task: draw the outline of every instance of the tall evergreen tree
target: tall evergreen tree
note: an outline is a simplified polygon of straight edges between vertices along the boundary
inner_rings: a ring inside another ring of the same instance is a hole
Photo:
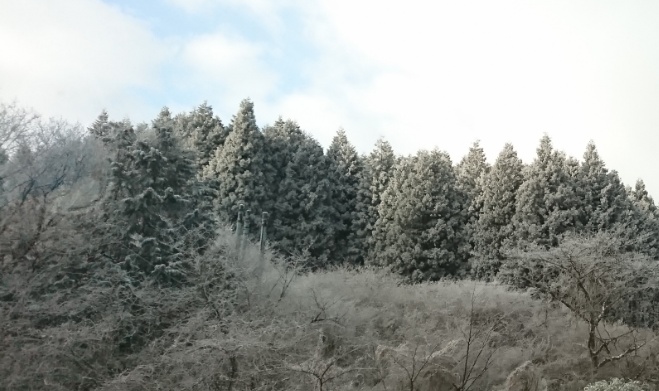
[[[377,254],[375,251],[375,239],[373,234],[378,216],[378,210],[384,193],[393,175],[396,157],[390,143],[382,138],[377,140],[374,150],[368,156],[363,159],[365,163],[363,172],[360,181],[360,189],[358,203],[358,222],[359,226],[358,235],[359,239],[363,244],[363,249],[365,257],[365,261],[372,264],[376,262]]]
[[[91,127],[88,128],[89,133],[94,136],[100,139],[109,135],[110,131],[110,125],[108,112],[106,110],[102,110],[102,111],[94,122]]]
[[[404,186],[409,184],[408,178],[410,177],[412,169],[414,165],[415,158],[411,156],[398,158],[394,164],[392,176],[382,195],[380,203],[378,207],[378,216],[372,232],[373,241],[372,248],[369,259],[369,263],[378,266],[390,266],[394,264],[397,258],[398,250],[395,244],[401,229],[395,222],[397,212],[396,205],[399,193],[402,193]]]
[[[166,163],[157,168],[158,172],[156,171],[156,167],[150,167],[148,171],[154,175],[153,186],[163,190],[168,188],[177,189],[182,189],[187,186],[195,175],[194,167],[190,162],[193,156],[191,152],[181,147],[179,139],[177,139],[174,133],[174,124],[169,109],[165,107],[161,111],[158,117],[153,122],[152,126],[155,136],[155,142],[152,149],[157,149]]]
[[[639,179],[635,184],[635,188],[630,191],[630,196],[635,205],[637,205],[638,209],[649,215],[656,215],[658,211],[653,199],[649,194],[646,188],[646,186],[643,180]]]
[[[88,129],[90,135],[91,135],[96,139],[104,143],[112,153],[117,146],[115,142],[121,138],[120,133],[129,128],[133,128],[133,134],[135,131],[129,120],[118,121],[110,121],[107,110],[103,110],[94,122]]]
[[[223,145],[230,131],[224,127],[219,117],[215,116],[213,112],[213,108],[205,101],[188,114],[177,118],[177,134],[182,138],[184,145],[196,152],[196,162],[200,173],[213,157],[217,149]]]
[[[615,171],[609,172],[599,155],[594,143],[590,142],[587,147],[581,168],[580,185],[583,208],[582,223],[588,232],[600,232],[598,231],[625,233],[625,225],[629,219],[632,207],[624,185]]]
[[[489,172],[490,168],[486,161],[486,157],[483,149],[477,140],[471,147],[468,153],[456,167],[457,187],[461,191],[466,195],[466,204],[465,208],[467,212],[466,235],[468,236],[472,250],[475,248],[474,235],[475,231],[475,227],[482,209],[482,202],[483,184],[484,176]]]
[[[632,224],[629,224],[634,240],[634,250],[638,252],[643,253],[655,259],[659,259],[659,211],[656,206],[653,199],[647,191],[644,182],[639,179],[636,183],[634,188],[630,190],[629,195],[633,207],[632,211],[631,220]]]
[[[363,164],[353,145],[348,140],[344,130],[340,129],[332,141],[327,151],[328,167],[328,176],[331,188],[331,196],[329,212],[334,238],[333,250],[331,257],[334,262],[353,264],[363,263],[363,251],[362,244],[358,239],[358,227],[356,223],[359,217],[357,212],[358,208],[358,196],[360,177],[363,170]]]
[[[186,147],[176,132],[176,124],[168,109],[164,108],[157,119],[153,121],[152,127],[155,134],[155,146],[162,154],[167,163],[163,169],[161,187],[175,189],[182,195],[178,199],[186,201],[175,204],[180,209],[177,216],[178,224],[187,232],[194,232],[194,234],[184,238],[186,247],[193,246],[195,250],[202,251],[209,245],[209,241],[214,235],[217,224],[213,210],[213,201],[218,196],[213,184],[199,179],[199,156],[197,150]]]
[[[191,209],[190,191],[195,172],[193,158],[180,148],[173,134],[173,126],[168,109],[164,109],[153,125],[155,140],[138,140],[131,127],[115,135],[116,152],[112,162],[112,195],[104,207],[106,219],[111,230],[110,234],[116,241],[105,250],[115,256],[126,269],[136,275],[154,276],[171,283],[181,283],[188,268],[184,254],[185,242],[181,239],[185,231],[195,224],[194,213]]]
[[[567,157],[561,152],[553,150],[550,138],[545,135],[541,140],[536,159],[525,171],[525,179],[518,191],[516,211],[514,219],[517,240],[522,243],[530,243],[550,247],[558,244],[561,236],[566,232],[578,229],[578,216],[579,212],[574,193],[574,188],[567,170]]]
[[[581,165],[578,159],[570,156],[564,160],[564,171],[567,176],[567,184],[572,190],[565,195],[569,197],[564,201],[568,204],[573,205],[575,212],[575,226],[577,231],[583,230],[583,223],[582,225],[584,211],[583,196],[583,189],[581,189]]]
[[[512,145],[507,143],[498,156],[491,170],[483,178],[483,191],[478,201],[482,206],[480,215],[474,227],[473,236],[475,247],[475,255],[479,258],[494,260],[493,262],[485,262],[474,268],[474,272],[477,277],[484,277],[497,273],[500,262],[504,258],[504,250],[514,235],[513,218],[515,214],[517,201],[517,193],[523,181],[523,165]]]
[[[625,240],[628,246],[628,250],[632,251],[645,252],[648,243],[642,243],[646,240],[642,226],[642,222],[645,218],[640,211],[635,208],[634,201],[629,197],[629,193],[627,189],[616,171],[612,170],[607,175],[609,183],[606,188],[602,191],[602,196],[600,202],[600,207],[596,209],[596,213],[598,224],[598,231],[609,232]]]
[[[391,207],[390,211],[382,210],[381,217],[392,219],[385,226],[385,250],[382,255],[385,262],[398,272],[408,277],[413,281],[436,280],[446,276],[460,275],[466,272],[469,252],[467,240],[464,234],[466,215],[464,211],[465,195],[457,189],[455,175],[450,158],[446,152],[430,151],[420,151],[409,165],[405,164],[396,171],[387,195],[392,197],[391,203],[383,201],[382,208]]]
[[[203,177],[217,182],[218,197],[216,201],[216,210],[219,218],[226,223],[233,222],[238,214],[239,204],[244,204],[246,209],[251,210],[250,219],[250,226],[255,227],[260,221],[260,213],[267,208],[263,205],[267,202],[265,177],[263,172],[264,164],[264,145],[263,136],[256,124],[253,105],[251,101],[247,99],[241,102],[239,112],[233,117],[232,130],[226,139],[224,145],[216,150],[214,155],[208,165],[204,168]]]
[[[273,125],[263,129],[266,142],[266,166],[268,170],[268,191],[270,198],[269,236],[275,249],[285,254],[308,254],[314,262],[311,266],[321,266],[327,259],[331,244],[332,234],[327,219],[329,203],[329,182],[327,178],[327,165],[322,146],[310,136],[302,131],[295,121],[284,121],[280,118]]]

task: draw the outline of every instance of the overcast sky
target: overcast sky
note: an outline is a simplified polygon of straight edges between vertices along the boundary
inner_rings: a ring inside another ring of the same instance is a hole
[[[653,197],[659,198],[659,153],[659,1],[552,0],[540,1],[483,0],[479,1],[241,0],[3,0],[0,15],[0,101],[16,101],[47,116],[55,116],[89,125],[105,107],[114,119],[130,118],[135,122],[152,120],[164,104],[175,112],[188,111],[206,99],[226,124],[244,97],[252,98],[260,127],[281,117],[294,119],[326,147],[339,127],[343,127],[360,152],[368,152],[380,135],[389,140],[399,155],[439,147],[458,161],[478,138],[492,162],[506,142],[512,142],[525,162],[531,162],[543,133],[548,133],[556,147],[580,159],[588,141],[593,139],[609,168],[618,170],[627,185],[642,177]]]

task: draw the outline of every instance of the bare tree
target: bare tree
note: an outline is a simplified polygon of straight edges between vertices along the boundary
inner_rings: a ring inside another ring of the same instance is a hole
[[[543,297],[563,305],[588,326],[586,346],[593,367],[596,369],[617,361],[641,349],[648,342],[640,338],[639,330],[633,327],[612,334],[610,325],[605,322],[612,319],[627,300],[656,285],[659,280],[657,265],[642,255],[623,251],[624,246],[618,239],[609,235],[601,234],[594,237],[568,237],[559,247],[548,250],[534,249],[524,252],[514,252],[500,274],[503,280],[519,287],[530,288]]]
[[[483,377],[490,367],[497,349],[490,346],[496,329],[501,325],[503,316],[497,315],[488,316],[481,322],[477,321],[475,310],[476,294],[476,289],[475,285],[470,298],[469,316],[467,320],[467,326],[461,330],[464,340],[465,347],[464,352],[459,359],[459,375],[454,385],[455,391],[468,391]]]
[[[377,366],[385,389],[387,389],[386,380],[394,370],[399,374],[393,378],[403,379],[401,387],[410,391],[436,390],[441,391],[466,391],[478,389],[480,380],[490,368],[497,351],[495,341],[496,331],[502,324],[503,315],[497,314],[478,314],[476,302],[478,297],[475,287],[471,294],[467,316],[454,320],[451,326],[460,330],[462,337],[446,343],[429,343],[423,338],[415,340],[413,344],[404,344],[395,348],[384,346],[378,346],[375,353]]]
[[[0,259],[8,255],[15,261],[26,259],[31,262],[33,270],[39,257],[35,255],[35,248],[42,238],[44,232],[57,225],[64,215],[63,205],[69,204],[75,185],[88,174],[88,162],[92,154],[87,146],[80,127],[61,120],[42,120],[37,115],[14,105],[0,104],[0,149],[2,157],[0,161]]]
[[[4,149],[7,153],[12,154],[21,142],[28,140],[31,136],[29,131],[32,126],[38,121],[39,117],[37,114],[20,107],[15,102],[10,104],[0,103],[0,148]]]

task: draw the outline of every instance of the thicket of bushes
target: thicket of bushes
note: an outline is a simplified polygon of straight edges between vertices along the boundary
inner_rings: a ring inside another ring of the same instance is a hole
[[[223,231],[208,252],[196,258],[187,286],[172,288],[152,282],[136,283],[125,271],[111,264],[73,264],[43,269],[36,273],[27,268],[4,272],[2,290],[0,375],[3,389],[102,390],[513,390],[581,390],[589,383],[614,377],[636,378],[654,385],[659,369],[655,354],[659,346],[651,330],[634,331],[621,324],[603,324],[610,335],[625,335],[609,347],[611,356],[624,352],[632,343],[645,342],[642,349],[597,369],[593,367],[585,345],[590,326],[564,306],[531,298],[531,294],[512,291],[500,284],[469,281],[408,284],[385,271],[340,269],[304,274],[268,254],[261,262],[257,246],[249,246],[245,259],[238,264],[231,231]],[[540,388],[518,388],[525,384]]]

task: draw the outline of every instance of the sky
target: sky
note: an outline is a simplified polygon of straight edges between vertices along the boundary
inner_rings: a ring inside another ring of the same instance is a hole
[[[343,128],[360,153],[370,152],[379,136],[387,139],[398,154],[412,154],[421,149],[440,148],[458,162],[477,139],[492,163],[507,141],[512,143],[525,163],[533,161],[541,136],[548,134],[556,148],[580,159],[590,139],[594,141],[608,168],[617,170],[628,186],[641,177],[655,199],[659,198],[659,152],[659,2],[652,0],[497,0],[425,1],[305,0],[0,0],[0,103],[15,101],[48,117],[55,116],[88,126],[104,108],[114,120],[129,118],[134,122],[151,121],[165,105],[174,113],[189,111],[206,100],[226,125],[245,97],[253,100],[259,127],[272,123],[279,117],[294,119],[326,148],[339,128]]]

